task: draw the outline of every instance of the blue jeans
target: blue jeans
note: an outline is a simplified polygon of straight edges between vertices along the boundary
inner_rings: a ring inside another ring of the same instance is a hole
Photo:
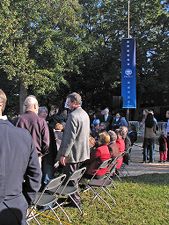
[[[154,149],[154,138],[145,138],[144,141],[143,157],[143,161],[146,162],[147,162],[147,158],[149,155],[149,162],[154,162],[155,158]]]
[[[53,160],[50,160],[46,157],[45,156],[42,162],[42,184],[46,184],[45,185],[49,183],[50,180],[54,178],[54,164]]]

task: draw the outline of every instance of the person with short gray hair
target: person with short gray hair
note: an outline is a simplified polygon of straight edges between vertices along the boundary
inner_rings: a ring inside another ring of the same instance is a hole
[[[48,115],[48,110],[46,106],[40,106],[38,110],[38,114],[40,117],[45,119],[45,121]]]
[[[41,157],[48,153],[49,143],[49,131],[47,123],[45,120],[45,119],[39,117],[38,115],[38,111],[39,107],[38,102],[35,96],[31,95],[30,95],[25,99],[24,104],[24,114],[22,114],[19,118],[17,123],[16,126],[19,127],[27,129],[30,133],[33,139],[39,158],[40,165],[41,163]]]

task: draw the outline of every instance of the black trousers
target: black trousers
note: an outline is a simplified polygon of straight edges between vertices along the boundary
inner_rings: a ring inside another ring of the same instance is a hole
[[[64,182],[66,182],[70,176],[71,176],[74,171],[79,169],[81,164],[82,163],[67,163],[69,164],[65,164],[67,165],[63,167],[63,173],[66,174],[66,178]],[[75,200],[77,204],[80,204],[81,202],[80,194],[77,192],[71,195],[74,200]],[[72,183],[72,185],[74,185],[78,186],[78,183]]]
[[[26,201],[24,197],[25,196],[21,196],[8,200],[4,201],[0,203],[0,225],[26,225],[26,214],[28,206]]]

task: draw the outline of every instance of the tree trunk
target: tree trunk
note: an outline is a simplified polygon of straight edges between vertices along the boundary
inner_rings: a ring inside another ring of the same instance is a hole
[[[27,89],[25,87],[23,82],[21,80],[20,83],[20,92],[19,99],[20,113],[21,115],[23,112],[23,104],[25,99],[27,95]]]

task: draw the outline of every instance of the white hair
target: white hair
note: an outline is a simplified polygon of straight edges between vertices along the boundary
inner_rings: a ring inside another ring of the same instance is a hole
[[[24,112],[28,110],[29,109],[31,109],[34,105],[38,105],[38,102],[35,96],[34,95],[30,95],[27,97],[26,98],[24,102],[23,109]]]

